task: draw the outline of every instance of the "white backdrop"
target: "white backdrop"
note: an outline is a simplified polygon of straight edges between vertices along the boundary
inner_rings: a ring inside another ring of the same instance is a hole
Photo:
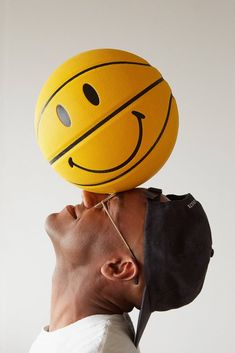
[[[159,69],[172,88],[178,104],[180,116],[180,128],[178,138],[173,154],[160,172],[145,185],[163,188],[164,193],[181,193],[190,192],[201,201],[208,215],[213,233],[215,255],[211,262],[202,294],[191,304],[181,309],[164,313],[153,313],[140,345],[142,353],[196,353],[200,352],[217,353],[234,351],[235,283],[234,180],[235,122],[234,75],[235,69],[234,28],[235,1],[185,0],[173,1],[135,0],[76,0],[7,0],[1,3],[0,22],[4,29],[1,33],[1,80],[4,84],[4,106],[1,100],[1,181],[1,231],[0,264],[1,279],[0,336],[0,353],[26,353],[43,325],[48,323],[49,315],[51,276],[54,264],[54,253],[43,227],[45,218],[52,211],[61,210],[65,204],[80,202],[80,190],[62,180],[43,159],[36,142],[33,126],[35,102],[42,84],[53,70],[68,58],[84,50],[101,47],[111,47],[132,51],[142,56]],[[137,317],[137,309],[132,315],[135,324]]]

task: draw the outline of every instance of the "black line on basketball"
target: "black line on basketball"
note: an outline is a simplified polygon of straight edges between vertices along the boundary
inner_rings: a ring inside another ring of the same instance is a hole
[[[137,94],[114,111],[109,115],[99,122],[80,137],[73,142],[62,151],[53,158],[49,163],[52,164],[60,158],[71,149],[91,134],[101,126],[103,125],[128,106],[146,93],[152,89],[164,80],[162,77],[161,78],[151,84]]]
[[[168,110],[167,113],[166,118],[161,131],[157,138],[153,144],[143,157],[131,167],[130,168],[119,175],[115,177],[105,181],[99,183],[91,184],[80,184],[72,182],[72,184],[83,187],[86,186],[97,186],[102,185],[107,183],[118,179],[124,175],[128,173],[138,165],[148,156],[158,143],[160,140],[163,134],[168,123],[171,109],[173,95],[171,94],[168,106]]]
[[[60,86],[56,90],[48,99],[44,105],[41,111],[37,127],[37,133],[38,135],[38,130],[42,115],[47,106],[52,99],[63,87],[76,78],[89,71],[105,66],[120,64],[127,64],[136,65],[147,66],[151,66],[150,64],[146,63],[133,62],[125,61],[118,61],[116,62],[108,62],[96,65],[88,68],[78,73],[67,80]]]

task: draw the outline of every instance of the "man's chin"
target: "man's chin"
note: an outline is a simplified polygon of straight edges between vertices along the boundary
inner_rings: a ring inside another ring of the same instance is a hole
[[[49,237],[52,238],[52,237],[55,233],[55,228],[56,230],[55,223],[55,219],[57,214],[55,213],[51,213],[53,214],[48,215],[46,219],[45,220],[44,227]]]

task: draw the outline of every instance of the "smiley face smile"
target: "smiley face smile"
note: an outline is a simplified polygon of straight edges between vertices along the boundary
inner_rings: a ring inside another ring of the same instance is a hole
[[[102,169],[104,170],[98,169],[100,170],[86,168],[78,164],[73,161],[72,157],[71,156],[68,160],[68,163],[72,169],[74,166],[83,170],[88,171],[94,173],[107,173],[115,171],[123,167],[131,161],[137,153],[141,145],[141,144],[143,133],[142,121],[141,120],[145,118],[144,114],[141,113],[137,111],[132,111],[132,113],[137,119],[139,127],[139,133],[138,140],[136,146],[134,150],[131,154],[125,161],[118,165],[114,167],[107,169]]]
[[[128,173],[142,162],[151,152],[154,149],[161,139],[168,124],[169,119],[171,111],[173,98],[173,97],[172,93],[169,98],[169,100],[167,112],[164,122],[160,131],[157,135],[155,140],[149,149],[136,163],[126,170],[120,174],[112,178],[103,181],[98,183],[89,184],[85,184],[70,182],[81,187],[94,186],[96,186],[106,184],[120,178],[126,174]],[[141,127],[142,129],[142,125],[141,123]]]

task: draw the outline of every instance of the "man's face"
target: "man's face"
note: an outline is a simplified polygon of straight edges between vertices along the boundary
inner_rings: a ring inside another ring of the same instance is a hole
[[[61,212],[52,214],[47,217],[45,226],[54,246],[57,258],[57,263],[64,267],[75,268],[93,264],[97,266],[97,262],[102,262],[107,244],[115,244],[117,251],[124,251],[125,247],[122,241],[113,226],[103,208],[94,208],[95,205],[106,197],[106,194],[97,194],[83,191],[83,202],[75,206],[66,206]],[[127,192],[120,193],[107,202],[107,207],[110,214],[139,261],[143,262],[143,243],[144,223],[146,204],[146,200],[144,194],[143,189],[135,189]]]

